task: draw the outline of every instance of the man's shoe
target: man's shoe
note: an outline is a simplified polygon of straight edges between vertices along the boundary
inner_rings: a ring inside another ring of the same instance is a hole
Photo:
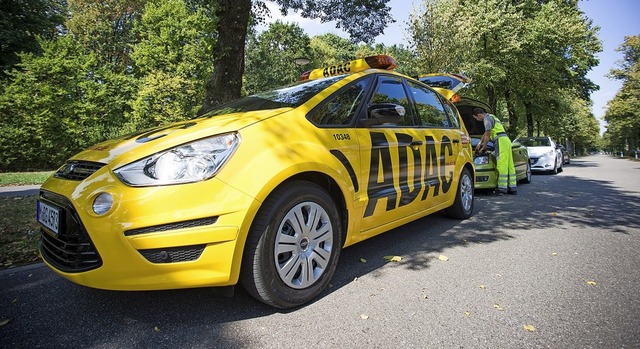
[[[505,193],[504,192],[497,189],[493,191],[493,195],[496,196],[503,196]]]
[[[517,190],[509,190],[508,189],[507,194],[512,195],[517,195]]]

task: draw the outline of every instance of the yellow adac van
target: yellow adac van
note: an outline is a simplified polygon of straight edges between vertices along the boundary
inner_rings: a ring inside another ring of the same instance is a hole
[[[303,73],[303,81],[281,88],[245,97],[217,107],[197,119],[147,130],[98,144],[72,157],[42,185],[36,213],[42,229],[41,254],[46,264],[63,277],[84,286],[114,290],[149,290],[242,285],[257,299],[278,308],[293,308],[316,298],[328,285],[336,267],[341,249],[442,209],[458,220],[472,216],[474,201],[474,169],[470,139],[455,107],[446,98],[422,83],[392,70],[397,66],[393,58],[381,54]]]

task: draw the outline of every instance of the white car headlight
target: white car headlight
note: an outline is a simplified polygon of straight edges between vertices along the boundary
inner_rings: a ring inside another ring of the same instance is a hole
[[[551,160],[555,156],[555,152],[554,150],[550,150],[542,155],[544,156],[542,157],[547,157]]]
[[[489,156],[479,156],[475,158],[474,159],[474,164],[477,165],[481,165],[488,164],[489,162]]]
[[[239,135],[231,133],[207,138],[175,147],[131,163],[114,170],[115,174],[126,184],[133,186],[146,186],[180,184],[201,181],[213,177],[230,157],[240,142]]]

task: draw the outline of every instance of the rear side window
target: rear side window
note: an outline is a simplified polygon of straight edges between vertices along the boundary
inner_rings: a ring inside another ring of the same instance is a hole
[[[409,87],[414,99],[417,113],[416,118],[418,126],[429,127],[443,127],[450,128],[454,126],[449,118],[439,97],[435,92],[425,87],[409,82]]]
[[[452,122],[452,126],[456,128],[460,128],[460,124],[459,120],[458,115],[455,108],[452,103],[444,99],[443,104],[447,115]]]
[[[342,89],[330,97],[317,107],[312,110],[307,116],[310,121],[317,125],[330,126],[340,126],[349,125],[353,119],[364,96],[370,78],[367,77]]]

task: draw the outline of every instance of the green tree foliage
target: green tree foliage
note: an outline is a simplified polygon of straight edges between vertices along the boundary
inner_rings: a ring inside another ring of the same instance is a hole
[[[67,23],[71,29],[68,35],[61,35],[52,41],[41,40],[42,55],[20,54],[22,62],[12,71],[0,94],[0,118],[3,137],[0,141],[0,170],[50,169],[58,166],[71,155],[91,145],[126,132],[177,120],[193,117],[204,95],[204,83],[212,70],[210,54],[215,38],[211,31],[215,24],[208,8],[203,7],[198,0],[151,0],[139,9],[134,1],[130,5],[118,0],[108,0],[82,7],[80,0],[72,1],[78,9]]]
[[[426,0],[411,16],[409,26],[410,42],[425,73],[440,72],[462,72],[474,79],[474,85],[467,94],[486,101],[495,111],[507,115],[500,117],[509,123],[509,132],[513,137],[522,134],[546,133],[557,138],[564,136],[548,125],[559,125],[568,121],[567,102],[562,100],[565,93],[571,93],[571,99],[587,99],[596,86],[586,78],[586,73],[598,62],[594,55],[602,49],[596,35],[598,29],[579,11],[576,1],[556,0],[541,1],[537,0],[485,0],[481,1],[447,0]]]
[[[267,30],[256,36],[251,36],[247,45],[245,78],[243,86],[246,94],[253,94],[267,89],[289,84],[296,81],[304,68],[295,64],[294,59],[300,57],[309,57],[311,51],[309,38],[297,24],[289,24],[277,21],[270,24]]]
[[[210,53],[215,41],[214,36],[210,31],[215,22],[201,7],[191,7],[183,0],[159,0],[147,3],[142,16],[135,23],[133,32],[139,41],[131,46],[132,52],[130,56],[133,64],[133,72],[138,81],[139,87],[136,98],[131,102],[132,111],[126,129],[134,130],[186,119],[195,115],[204,96],[205,79],[211,74],[213,68]]]
[[[93,52],[100,63],[108,66],[115,71],[120,72],[126,71],[131,63],[131,46],[136,40],[133,28],[134,22],[142,13],[146,0],[104,0],[100,1],[90,0],[68,0],[70,17],[65,24],[70,32],[85,50]]]
[[[68,35],[49,42],[41,41],[42,55],[26,54],[21,55],[22,62],[18,64],[19,70],[13,70],[10,76],[11,80],[0,97],[0,132],[4,135],[0,140],[0,151],[3,155],[0,159],[0,167],[4,170],[42,170],[54,168],[75,152],[116,134],[123,121],[123,116],[127,108],[127,102],[134,88],[132,80],[113,72],[98,61],[94,53],[87,53]]]
[[[216,46],[213,51],[213,57],[215,69],[207,84],[205,97],[201,113],[214,106],[236,98],[241,95],[242,78],[244,71],[245,41],[251,17],[252,4],[259,9],[264,9],[264,1],[238,0],[209,0],[216,5],[216,15],[219,19],[217,27],[218,38]],[[371,42],[387,25],[391,21],[390,8],[386,5],[389,0],[345,0],[341,1],[329,0],[303,1],[297,0],[273,0],[279,7],[284,15],[290,10],[297,11],[305,18],[318,18],[324,21],[336,21],[338,27],[348,32],[354,41]]]
[[[414,12],[410,14],[407,30],[408,36],[408,42],[411,48],[415,52],[417,65],[420,67],[421,73],[460,73],[465,56],[459,54],[465,52],[465,47],[471,44],[467,37],[457,35],[462,26],[472,25],[471,23],[465,24],[459,15],[460,6],[456,0],[426,0],[414,8]]]
[[[336,64],[353,59],[358,47],[358,46],[351,41],[331,33],[319,35],[313,37],[310,42],[311,54],[311,58],[312,62],[310,68],[317,68]]]
[[[19,60],[18,53],[37,53],[42,52],[37,38],[51,39],[56,36],[64,20],[65,0],[1,0],[0,5],[0,78],[4,77]]]
[[[608,122],[607,137],[609,144],[607,145],[610,149],[619,151],[625,149],[629,153],[635,152],[640,146],[640,39],[640,35],[626,37],[624,42],[618,49],[623,55],[623,59],[620,63],[619,69],[612,69],[609,76],[622,81],[622,86],[614,98],[608,104],[608,108],[604,118]]]

